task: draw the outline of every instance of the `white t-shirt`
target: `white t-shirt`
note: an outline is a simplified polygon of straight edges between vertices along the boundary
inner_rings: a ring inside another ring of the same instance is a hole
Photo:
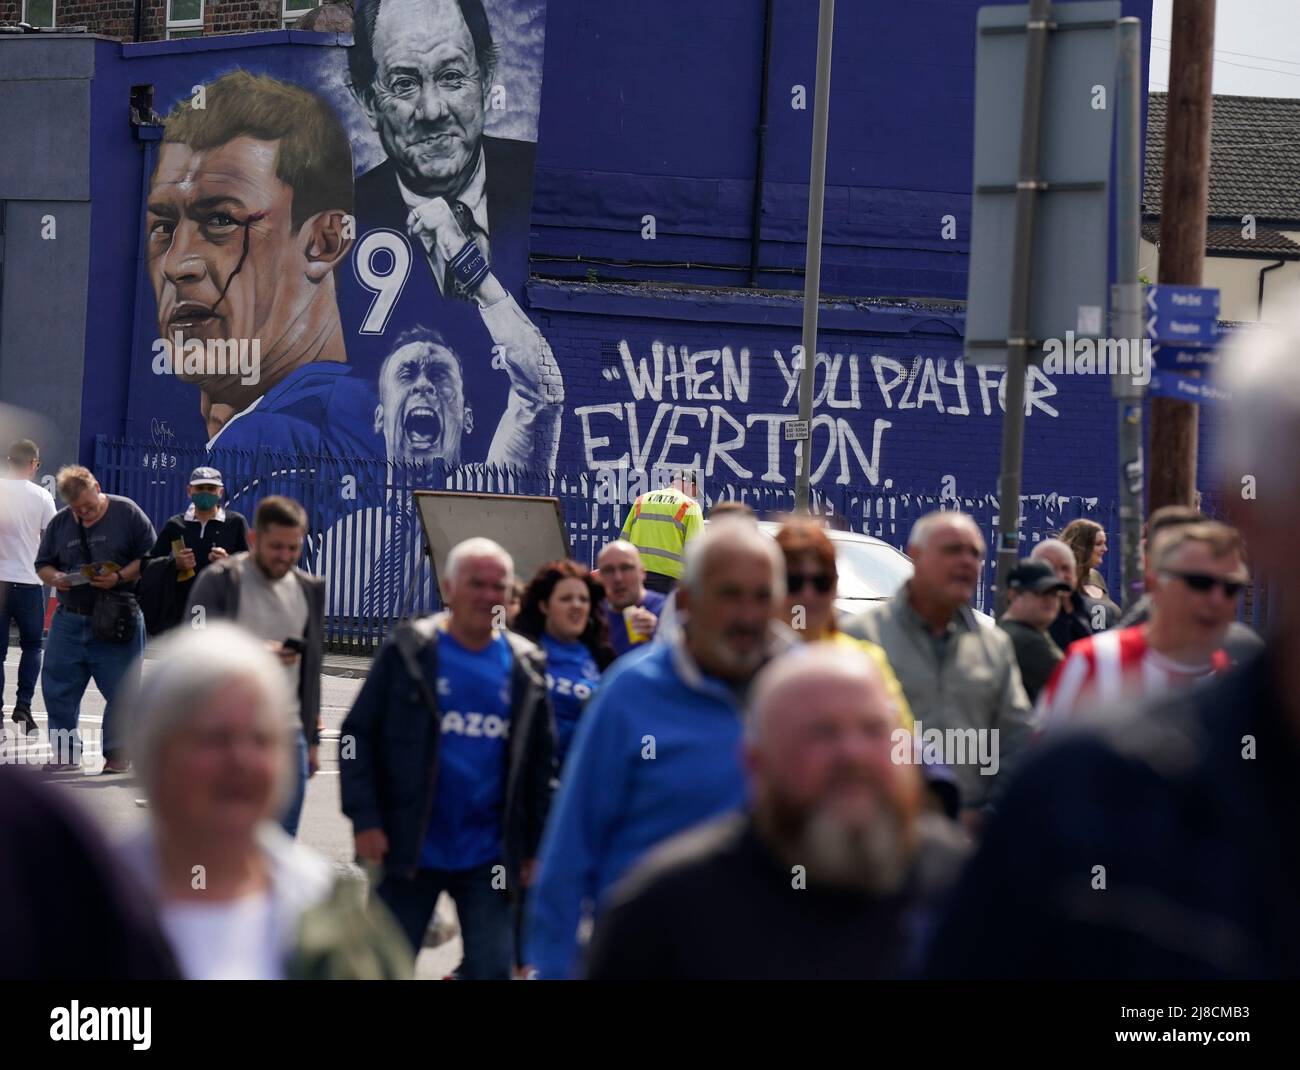
[[[194,902],[168,903],[161,909],[161,923],[184,977],[193,980],[282,980],[285,976],[279,937],[274,920],[273,899],[268,891],[220,903]]]
[[[56,513],[53,497],[42,487],[26,479],[0,478],[0,581],[27,584],[37,584],[41,582],[34,569],[41,533]]]

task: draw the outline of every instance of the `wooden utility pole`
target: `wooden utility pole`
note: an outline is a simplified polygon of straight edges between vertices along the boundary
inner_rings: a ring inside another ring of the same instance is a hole
[[[1161,208],[1158,282],[1162,284],[1201,285],[1206,240],[1215,9],[1215,0],[1174,0],[1173,8]],[[1197,468],[1198,409],[1192,403],[1156,397],[1151,403],[1149,512],[1169,504],[1194,505]]]

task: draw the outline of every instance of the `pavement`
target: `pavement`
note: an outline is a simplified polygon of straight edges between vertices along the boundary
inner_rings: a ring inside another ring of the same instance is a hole
[[[322,722],[321,769],[308,784],[298,839],[327,857],[338,871],[364,879],[364,872],[354,863],[351,824],[341,813],[338,759],[339,728],[368,671],[370,658],[328,654],[322,677]],[[71,797],[99,824],[110,841],[119,841],[141,827],[149,815],[146,807],[136,805],[142,791],[133,776],[96,776],[103,763],[98,737],[105,702],[92,682],[81,704],[81,724],[86,741],[83,756],[83,772],[50,776],[49,781]],[[4,662],[3,700],[4,722],[9,737],[2,752],[4,761],[41,765],[50,753],[44,734],[46,718],[42,693],[38,683],[32,710],[43,734],[36,744],[22,743],[10,718],[14,704],[20,651],[15,635]],[[443,895],[429,936],[417,962],[417,979],[437,979],[448,975],[460,961],[461,947],[453,903]],[[154,659],[147,650],[144,668],[146,673]]]
[[[361,656],[326,653],[323,658],[322,669],[322,674],[347,679],[365,679],[369,674],[372,658],[368,656]],[[146,658],[149,656],[146,650]]]
[[[368,677],[373,658],[369,655],[362,656],[326,652],[322,658],[322,676],[361,681]],[[152,638],[147,643],[145,656],[146,662],[157,657],[156,650],[157,639]],[[17,637],[15,632],[11,640],[11,649],[17,645]]]
[[[322,674],[347,679],[363,679],[368,676],[372,660],[372,655],[355,655],[327,652],[323,657]],[[9,651],[11,656],[18,650],[19,638],[16,627],[11,626],[10,633]],[[146,647],[146,661],[155,657],[156,638],[150,638]],[[12,707],[12,688],[6,697],[7,709]]]

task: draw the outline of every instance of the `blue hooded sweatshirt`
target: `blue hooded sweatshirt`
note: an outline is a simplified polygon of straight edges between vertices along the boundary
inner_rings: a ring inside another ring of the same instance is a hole
[[[535,965],[542,979],[574,978],[579,971],[577,931],[586,901],[599,908],[606,892],[645,852],[676,833],[746,804],[747,790],[741,762],[741,709],[735,693],[719,679],[705,676],[685,651],[679,635],[674,641],[651,644],[618,660],[608,671],[578,725],[542,841],[538,877],[529,895],[525,960]]]

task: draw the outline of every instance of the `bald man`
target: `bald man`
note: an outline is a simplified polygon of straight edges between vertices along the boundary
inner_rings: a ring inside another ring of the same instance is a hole
[[[1060,579],[1071,585],[1070,592],[1061,595],[1061,610],[1047,629],[1052,639],[1063,652],[1067,652],[1071,644],[1114,626],[1118,619],[1106,601],[1089,598],[1077,589],[1077,568],[1073,551],[1068,544],[1059,539],[1051,538],[1040,541],[1031,551],[1030,559],[1048,564]]]
[[[918,934],[937,901],[953,883],[964,855],[964,842],[955,825],[927,812],[909,733],[902,728],[877,666],[866,656],[825,642],[773,661],[755,683],[743,751],[752,804],[748,812],[713,821],[664,843],[616,888],[593,936],[588,975],[591,979],[806,979],[893,978],[907,975],[916,963]]]
[[[963,748],[944,746],[941,760],[956,775],[968,826],[975,830],[992,804],[997,786],[1029,741],[1032,712],[1009,635],[999,629],[982,625],[971,607],[987,550],[979,526],[971,516],[957,511],[935,511],[918,518],[909,533],[908,554],[914,565],[914,574],[889,601],[878,604],[849,622],[843,631],[883,647],[904,691],[918,726],[941,731],[945,740],[965,743]],[[996,763],[981,759],[996,754]]]
[[[605,591],[604,609],[610,643],[616,656],[620,656],[652,638],[656,630],[667,596],[645,587],[645,570],[637,546],[625,540],[617,540],[607,544],[597,557],[597,575]]]

